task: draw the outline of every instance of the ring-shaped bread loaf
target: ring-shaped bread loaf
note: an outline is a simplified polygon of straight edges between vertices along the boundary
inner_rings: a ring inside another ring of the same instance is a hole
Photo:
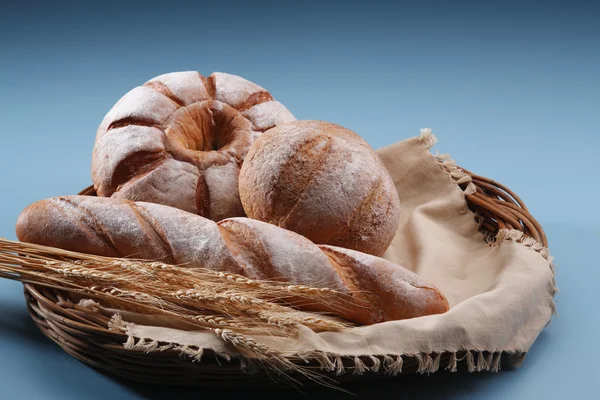
[[[283,122],[297,120],[287,108],[273,98],[267,90],[239,76],[217,72],[205,77],[193,70],[160,75],[131,90],[120,99],[105,116],[97,131],[92,157],[92,180],[98,196],[150,202],[175,207],[217,221],[228,217],[245,216],[239,197],[238,178],[240,167],[253,141],[263,132]]]

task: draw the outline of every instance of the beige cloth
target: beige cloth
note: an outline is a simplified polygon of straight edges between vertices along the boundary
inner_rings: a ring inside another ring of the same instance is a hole
[[[553,297],[555,292],[554,273],[548,251],[530,239],[524,240],[517,231],[502,231],[494,246],[487,243],[465,201],[465,194],[457,184],[457,180],[469,180],[456,170],[451,176],[429,149],[436,139],[426,130],[421,136],[408,139],[377,150],[392,176],[399,193],[402,205],[401,220],[397,234],[385,255],[387,259],[414,271],[438,287],[447,295],[451,308],[447,313],[356,328],[344,333],[315,333],[305,328],[299,339],[261,338],[263,343],[293,353],[323,353],[333,369],[336,365],[336,356],[350,356],[361,362],[356,356],[386,356],[381,366],[375,359],[371,366],[401,372],[402,355],[418,357],[420,372],[434,372],[441,368],[456,369],[456,356],[451,359],[450,364],[440,366],[438,354],[444,352],[458,353],[465,350],[469,370],[498,370],[501,352],[516,354],[517,363],[521,362],[532,344],[550,320],[554,309]],[[128,334],[138,339],[130,338],[129,347],[155,347],[156,341],[175,343],[188,352],[193,347],[199,356],[202,348],[211,349],[223,354],[235,354],[235,350],[221,341],[213,333],[187,332],[130,323],[125,326]],[[360,368],[370,368],[364,364]]]

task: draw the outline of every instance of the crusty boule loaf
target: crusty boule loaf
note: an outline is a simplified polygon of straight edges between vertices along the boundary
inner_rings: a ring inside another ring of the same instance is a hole
[[[318,244],[327,244],[352,249],[379,256],[383,255],[395,235],[399,222],[399,196],[389,173],[372,147],[356,133],[339,125],[323,121],[298,120],[281,124],[265,132],[251,147],[241,168],[239,179],[239,189],[241,202],[248,217],[267,222],[298,233]]]
[[[301,306],[307,311],[328,311],[360,324],[370,324],[442,313],[448,310],[449,306],[444,294],[412,271],[378,257],[339,247],[314,244],[303,236],[267,223],[243,217],[229,218],[216,223],[206,218],[171,207],[151,203],[87,196],[64,196],[39,201],[26,208],[16,222],[16,233],[20,241],[102,256],[157,260],[190,268],[199,267],[238,274],[254,279],[278,280],[306,286],[331,288],[347,294],[356,300],[340,309],[329,309],[320,304],[305,303]]]
[[[233,216],[245,216],[239,198],[237,181],[240,167],[251,144],[264,131],[282,122],[295,120],[294,116],[265,89],[239,76],[216,72],[206,78],[196,71],[184,71],[160,75],[129,91],[108,112],[98,128],[92,156],[92,180],[99,196],[150,202],[167,205],[198,214],[216,221]]]

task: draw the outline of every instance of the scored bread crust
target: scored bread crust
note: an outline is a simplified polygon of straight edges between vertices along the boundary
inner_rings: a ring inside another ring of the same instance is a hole
[[[16,234],[20,241],[106,257],[118,257],[154,260],[189,268],[201,268],[238,274],[253,279],[277,280],[305,286],[334,289],[349,295],[355,300],[339,308],[308,302],[298,303],[298,307],[305,310],[333,312],[342,317],[360,324],[369,324],[442,313],[449,309],[448,301],[442,292],[414,272],[381,258],[349,249],[326,245],[317,245],[300,235],[268,223],[242,217],[230,218],[217,222],[175,208],[152,203],[75,195],[45,199],[32,204],[21,213],[16,224]]]
[[[383,255],[396,233],[399,222],[400,204],[399,197],[392,178],[377,154],[365,140],[353,131],[333,123],[315,120],[302,120],[282,123],[266,132],[251,147],[241,168],[239,179],[239,191],[242,204],[248,217],[271,223],[298,233],[318,244],[328,244],[352,249],[378,256]]]
[[[238,193],[238,177],[240,167],[252,143],[265,131],[280,123],[296,119],[291,112],[262,87],[239,76],[217,72],[206,77],[195,71],[184,71],[160,75],[129,91],[108,112],[98,128],[92,155],[92,181],[99,196],[151,202],[171,206],[209,218],[216,221],[229,217],[245,215]]]

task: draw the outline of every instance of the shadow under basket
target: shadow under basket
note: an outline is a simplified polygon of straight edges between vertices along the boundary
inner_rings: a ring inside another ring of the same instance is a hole
[[[131,380],[149,384],[215,386],[278,387],[283,389],[287,386],[278,384],[267,371],[259,367],[253,371],[245,370],[238,359],[228,360],[207,349],[200,362],[195,362],[173,349],[160,352],[146,353],[142,350],[126,350],[123,345],[128,339],[126,335],[108,329],[109,318],[79,305],[70,299],[69,293],[30,284],[23,284],[28,311],[41,332],[57,344],[65,351],[82,362],[103,372]],[[501,229],[515,229],[534,239],[543,246],[547,246],[547,239],[539,223],[534,219],[521,199],[509,189],[496,182],[463,169],[470,176],[477,190],[474,194],[466,195],[466,201],[478,220],[480,229],[492,238]],[[367,371],[361,375],[355,375],[350,372],[336,377],[335,371],[322,370],[316,359],[304,367],[314,367],[320,374],[331,377],[341,384],[347,381],[368,380],[389,377],[384,371]],[[417,358],[403,357],[402,375],[416,373],[419,365]],[[514,363],[508,357],[519,357],[519,355],[502,354],[501,365],[509,366]],[[291,375],[305,386],[314,383],[301,375]],[[79,193],[81,195],[96,196],[92,186]],[[440,362],[445,363],[450,359],[451,353],[440,354]],[[457,353],[458,365],[467,363],[463,354]],[[375,361],[367,358],[362,360],[367,367]],[[354,359],[342,360],[351,365]]]

